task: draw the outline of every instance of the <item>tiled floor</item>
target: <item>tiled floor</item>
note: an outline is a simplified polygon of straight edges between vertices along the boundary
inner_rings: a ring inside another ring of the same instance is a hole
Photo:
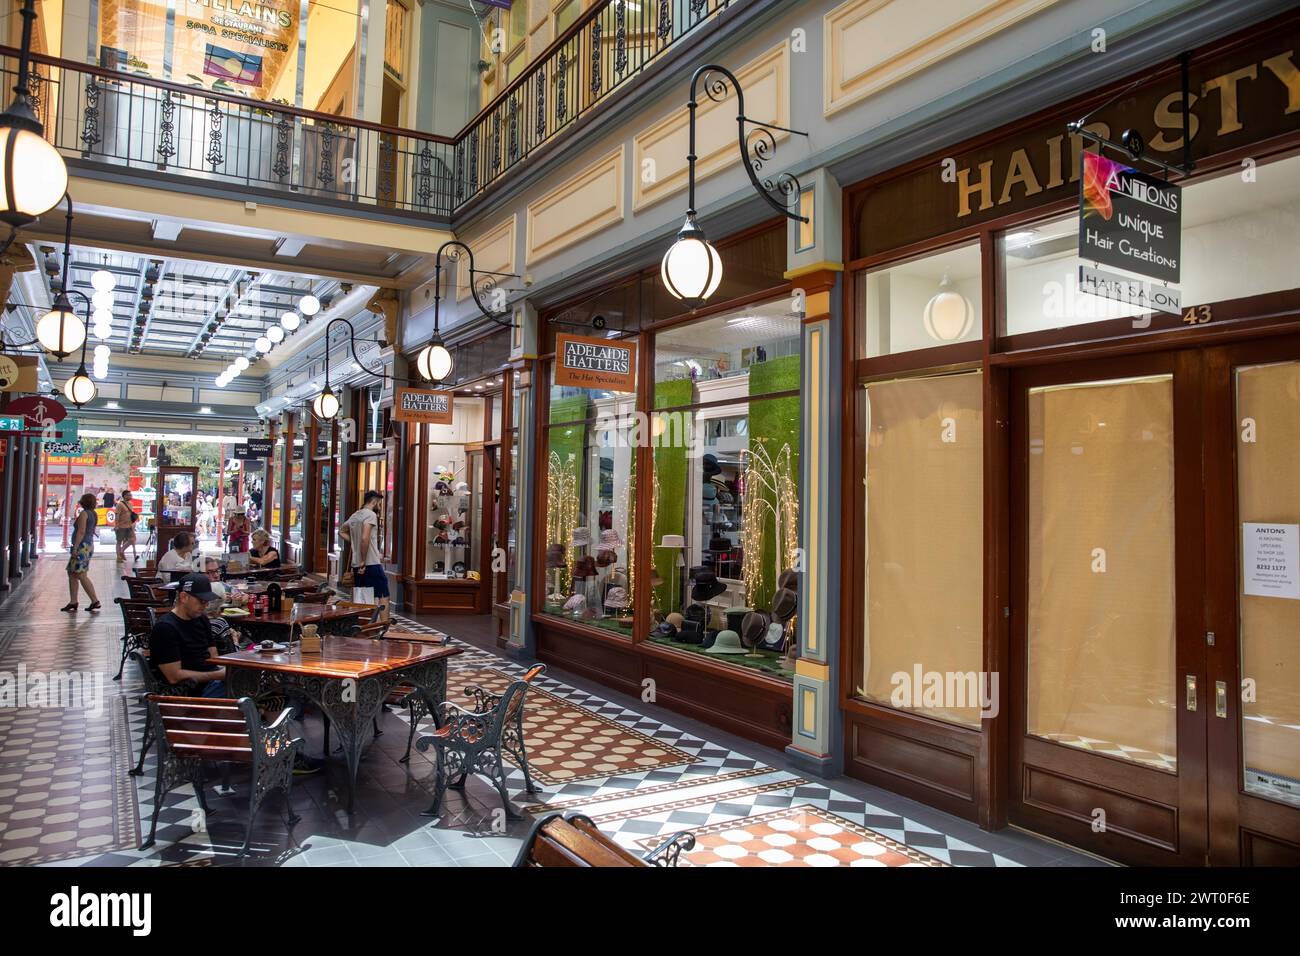
[[[623,844],[641,852],[678,830],[695,830],[701,841],[683,865],[1070,865],[1096,862],[1046,841],[1012,830],[992,835],[953,817],[855,781],[806,779],[779,754],[567,675],[549,673],[528,706],[528,745],[538,762],[540,794],[525,795],[522,772],[511,768],[506,785],[523,820],[506,819],[496,794],[482,779],[472,778],[463,794],[450,790],[440,818],[421,816],[431,800],[432,756],[413,751],[409,766],[399,763],[408,738],[404,712],[385,713],[378,736],[362,756],[355,812],[349,816],[340,803],[344,781],[337,758],[321,773],[295,778],[292,803],[302,820],[289,830],[278,798],[268,799],[254,828],[254,849],[245,865],[322,866],[502,866],[511,863],[537,811],[581,809]],[[208,788],[209,814],[200,812],[192,787],[178,788],[163,803],[156,846],[144,852],[136,848],[153,809],[154,758],[150,755],[141,778],[126,775],[135,762],[144,720],[139,684],[129,670],[121,683],[114,683],[123,623],[111,597],[125,593],[111,551],[94,559],[92,573],[106,608],[97,614],[60,615],[66,581],[62,559],[42,559],[0,607],[0,672],[86,672],[89,688],[102,681],[101,708],[24,706],[0,708],[0,865],[186,866],[230,863],[243,837],[245,779],[236,771],[229,795]],[[488,619],[449,618],[410,623],[418,630],[437,625],[470,646],[455,661],[452,688],[469,680],[503,683],[523,669],[495,653]],[[320,721],[310,715],[302,727],[311,754],[321,754]],[[564,731],[542,739],[548,721]]]

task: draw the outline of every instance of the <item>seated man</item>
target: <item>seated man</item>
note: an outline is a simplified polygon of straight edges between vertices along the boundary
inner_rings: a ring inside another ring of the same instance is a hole
[[[209,658],[217,656],[218,652],[209,620],[206,614],[208,604],[215,596],[211,583],[205,574],[193,573],[182,578],[176,589],[176,603],[172,610],[158,618],[150,635],[149,647],[150,665],[168,682],[174,684],[189,680],[199,685],[198,693],[205,697],[225,697],[225,668],[209,663]]]

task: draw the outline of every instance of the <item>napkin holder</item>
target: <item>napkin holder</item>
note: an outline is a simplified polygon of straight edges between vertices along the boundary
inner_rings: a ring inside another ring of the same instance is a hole
[[[300,645],[302,653],[311,654],[319,654],[322,649],[322,643],[317,624],[307,624],[302,627],[301,634]]]

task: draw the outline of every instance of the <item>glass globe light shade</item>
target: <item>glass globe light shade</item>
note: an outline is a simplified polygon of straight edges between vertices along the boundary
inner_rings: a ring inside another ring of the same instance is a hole
[[[305,295],[299,300],[298,307],[302,314],[310,317],[315,315],[321,310],[321,303],[317,297],[310,293]]]
[[[230,380],[223,374],[223,375],[217,377],[215,381],[218,388],[225,388]]]
[[[106,364],[95,363],[92,370],[94,379],[101,380],[106,378],[108,374],[108,368]]]
[[[114,317],[114,314],[111,308],[95,308],[92,314],[92,322],[97,324],[102,323],[111,323]]]
[[[115,299],[114,292],[110,291],[97,291],[91,297],[92,307],[96,310],[110,310],[114,307]]]
[[[91,286],[98,292],[111,292],[114,288],[116,283],[113,275],[105,269],[99,269],[91,275]]]
[[[107,359],[111,353],[111,350],[109,346],[101,344],[95,347],[94,352],[96,359]]]
[[[313,402],[313,412],[319,419],[327,421],[331,420],[338,414],[340,407],[340,402],[327,385],[320,395]]]
[[[285,332],[280,326],[274,325],[267,328],[265,335],[272,343],[279,343],[283,341],[285,337]]]
[[[301,323],[301,318],[296,312],[288,311],[282,314],[280,321],[281,326],[287,331],[292,332],[298,329]]]
[[[692,307],[700,305],[718,289],[723,273],[721,260],[717,251],[706,239],[692,218],[688,217],[675,242],[664,255],[661,265],[661,278],[666,289],[675,297]]]
[[[4,157],[3,181],[0,185],[0,220],[15,227],[29,224],[59,203],[67,191],[68,181],[67,167],[61,155],[32,125],[39,129],[28,108],[26,117],[15,114],[16,105],[5,111],[8,125],[0,125],[0,157]]]
[[[417,356],[417,370],[423,378],[431,382],[440,383],[450,376],[452,369],[453,363],[451,354],[439,338],[435,338],[432,342],[423,349]]]
[[[102,342],[111,338],[114,330],[110,324],[100,323],[93,326],[93,333],[96,338]]]
[[[272,343],[269,338],[262,336],[256,339],[254,345],[255,349],[260,353],[266,353],[270,351],[272,347]]]
[[[78,368],[76,373],[65,383],[64,392],[65,397],[73,404],[79,407],[88,403],[94,399],[97,393],[97,387],[87,373],[84,364]]]
[[[250,363],[248,359],[244,356],[240,356],[234,360],[233,367],[239,371],[244,371],[249,367]]]
[[[58,357],[63,357],[79,349],[86,339],[86,328],[82,320],[76,315],[70,302],[65,296],[60,295],[55,301],[53,308],[39,319],[36,326],[36,336],[42,347]]]
[[[940,284],[940,289],[927,303],[923,312],[923,324],[931,338],[940,342],[953,342],[961,340],[969,334],[974,324],[975,314],[973,305],[966,297],[950,288],[951,284],[946,274]]]

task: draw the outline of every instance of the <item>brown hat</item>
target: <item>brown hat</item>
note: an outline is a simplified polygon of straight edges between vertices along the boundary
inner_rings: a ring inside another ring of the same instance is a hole
[[[590,556],[581,556],[575,563],[572,575],[576,578],[582,578],[593,577],[598,574],[595,559]]]
[[[614,550],[601,548],[597,553],[596,558],[596,563],[602,568],[617,562],[617,556]]]
[[[771,615],[763,611],[752,611],[744,616],[740,634],[742,642],[746,647],[753,647],[759,643],[766,633],[768,626],[771,622]]]
[[[787,569],[781,572],[777,582],[777,589],[789,589],[797,592],[799,576],[797,572],[792,569]]]
[[[563,568],[565,565],[565,548],[563,544],[557,543],[548,544],[546,563],[546,568]]]
[[[797,593],[789,588],[783,588],[777,591],[773,599],[772,612],[775,619],[783,623],[788,620],[794,615],[797,603]]]

